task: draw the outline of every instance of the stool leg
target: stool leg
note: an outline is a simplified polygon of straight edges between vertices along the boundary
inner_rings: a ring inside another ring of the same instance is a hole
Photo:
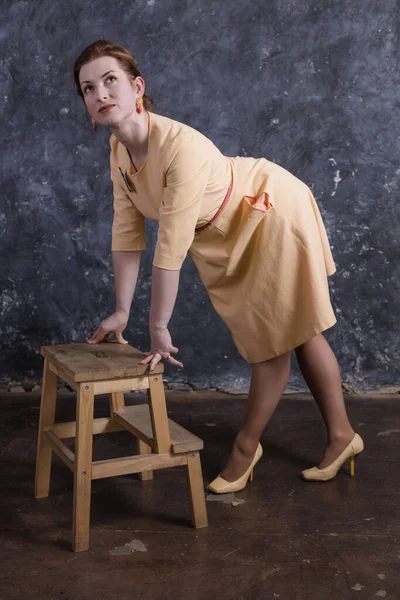
[[[189,498],[192,523],[195,528],[200,528],[207,527],[208,523],[206,506],[204,489],[201,465],[199,451],[189,452],[186,454],[187,458],[187,475]]]
[[[110,416],[113,417],[113,414],[122,410],[125,408],[125,404],[124,393],[122,392],[115,392],[110,394]]]
[[[161,375],[157,374],[156,376],[149,376],[149,387],[148,391],[149,407],[152,425],[154,444],[154,451],[157,453],[168,453],[171,449],[171,443],[165,395],[163,381]]]
[[[48,360],[45,358],[44,365],[39,426],[38,439],[35,481],[34,494],[35,498],[41,498],[48,497],[49,493],[52,453],[51,447],[45,442],[44,431],[54,424],[55,420],[55,416],[57,392],[57,376],[50,370]]]
[[[139,438],[137,438],[137,451],[139,455],[148,454],[150,454],[152,451],[151,447],[149,446],[143,441]],[[138,475],[140,480],[143,481],[153,480],[153,471],[145,471],[143,472],[139,472]]]
[[[92,467],[93,418],[94,408],[94,388],[93,383],[80,383],[77,394],[77,406],[76,427],[75,450],[74,496],[73,517],[73,550],[76,552],[87,550],[89,546],[90,514]]]

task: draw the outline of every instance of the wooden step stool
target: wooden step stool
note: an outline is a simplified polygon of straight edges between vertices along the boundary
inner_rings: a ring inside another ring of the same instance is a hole
[[[73,533],[73,551],[83,551],[89,548],[91,481],[95,479],[137,473],[142,481],[153,479],[153,470],[184,465],[187,473],[191,516],[194,527],[199,528],[208,526],[199,450],[203,448],[202,440],[168,418],[162,375],[164,368],[160,362],[150,374],[149,366],[139,364],[145,355],[131,346],[108,342],[97,344],[83,343],[41,347],[41,354],[44,358],[44,371],[40,415],[35,484],[35,498],[43,498],[49,495],[52,450],[74,472]],[[92,462],[92,446],[93,434],[128,430],[137,437],[137,455],[115,459]],[[77,391],[77,411],[76,422],[55,423],[55,416],[57,389],[57,376]],[[110,393],[110,417],[94,419],[94,395]],[[124,393],[133,389],[148,389],[148,405],[125,406]],[[63,443],[61,439],[75,437],[75,454]]]

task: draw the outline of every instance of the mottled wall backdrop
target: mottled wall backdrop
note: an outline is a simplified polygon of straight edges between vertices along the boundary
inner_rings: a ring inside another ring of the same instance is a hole
[[[338,271],[329,281],[338,324],[326,333],[339,359],[344,380],[356,388],[372,388],[399,382],[399,197],[399,57],[399,14],[397,0],[382,3],[371,0],[251,0],[148,0],[80,2],[76,0],[0,1],[2,159],[1,164],[1,233],[0,328],[2,345],[0,379],[41,379],[40,345],[85,341],[100,320],[113,311],[114,297],[111,258],[112,185],[109,176],[109,130],[94,132],[74,89],[71,69],[75,58],[86,45],[101,37],[127,46],[135,54],[157,112],[199,128],[227,155],[263,156],[283,166],[311,186],[327,227]],[[250,369],[236,352],[227,330],[213,310],[189,257],[183,268],[180,293],[170,328],[186,367],[183,372],[168,370],[167,377],[199,387],[246,386]],[[131,343],[144,350],[148,347],[147,321],[152,255],[156,234],[156,223],[148,223],[148,243],[127,334]],[[301,388],[302,382],[295,364],[290,384]]]

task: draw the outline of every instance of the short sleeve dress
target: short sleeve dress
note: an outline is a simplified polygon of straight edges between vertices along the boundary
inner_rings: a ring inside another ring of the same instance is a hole
[[[137,172],[126,149],[113,134],[110,138],[110,163],[114,197],[114,218],[112,230],[112,250],[136,251],[146,249],[144,218],[160,222],[153,263],[162,269],[179,270],[188,252],[194,262],[215,309],[228,327],[239,352],[248,363],[263,362],[293,349],[336,323],[329,295],[328,278],[336,270],[322,218],[312,192],[304,183],[282,167],[264,158],[225,157],[208,137],[187,125],[164,116],[149,112],[149,140],[146,160]]]

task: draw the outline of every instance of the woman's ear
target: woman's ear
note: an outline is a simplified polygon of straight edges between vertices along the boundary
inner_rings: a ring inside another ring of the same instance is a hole
[[[143,78],[139,76],[138,76],[134,79],[136,92],[139,95],[140,92],[143,92],[144,95],[145,87],[145,82]]]

